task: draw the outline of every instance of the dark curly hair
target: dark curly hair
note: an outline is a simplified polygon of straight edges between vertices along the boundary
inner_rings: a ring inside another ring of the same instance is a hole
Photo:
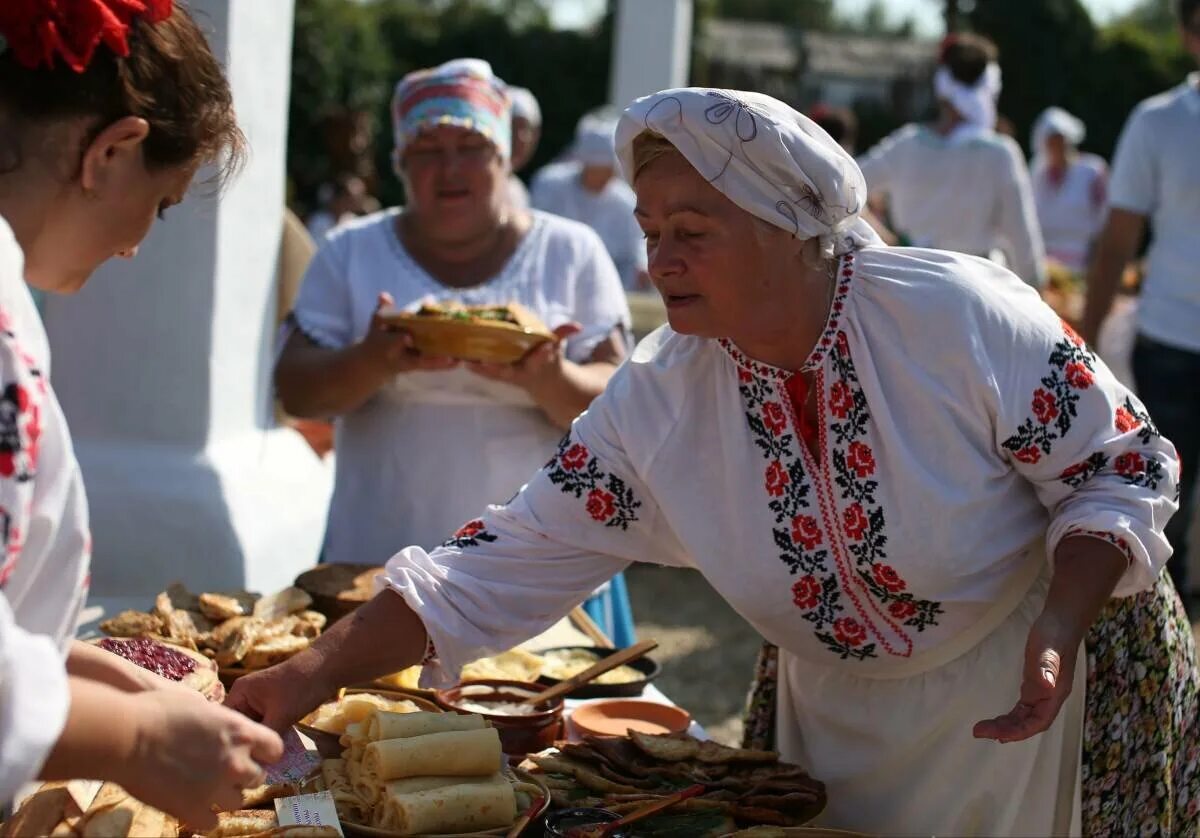
[[[190,163],[215,163],[219,183],[236,171],[244,160],[247,145],[236,119],[229,83],[201,30],[187,10],[177,2],[169,18],[153,25],[136,19],[129,30],[129,56],[122,58],[105,48],[100,48],[81,74],[59,62],[53,67],[27,68],[17,61],[11,49],[0,54],[0,138],[0,172],[20,168],[24,150],[39,141],[40,128],[67,119],[90,118],[91,126],[85,142],[90,143],[105,127],[126,116],[142,117],[150,124],[143,148],[147,167],[158,170]]]
[[[943,42],[939,62],[948,68],[952,76],[963,84],[974,85],[983,75],[989,63],[998,61],[998,49],[992,41],[980,35],[965,33],[948,36]]]

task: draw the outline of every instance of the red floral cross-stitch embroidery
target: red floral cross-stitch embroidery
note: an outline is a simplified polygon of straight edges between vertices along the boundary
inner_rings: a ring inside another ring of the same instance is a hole
[[[642,505],[626,482],[615,474],[605,471],[586,446],[572,440],[569,433],[560,444],[557,454],[546,465],[549,480],[564,492],[584,501],[587,513],[593,520],[606,526],[628,530],[630,524],[638,520],[637,511]]]

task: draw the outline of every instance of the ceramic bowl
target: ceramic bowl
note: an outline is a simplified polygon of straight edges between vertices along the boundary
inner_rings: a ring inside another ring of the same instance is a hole
[[[498,712],[489,713],[475,708],[462,706],[465,701],[478,704],[517,703],[544,689],[541,685],[516,681],[486,679],[467,681],[447,690],[441,690],[436,693],[436,701],[445,710],[461,713],[477,713],[489,721],[498,731],[504,753],[512,757],[520,757],[543,750],[562,737],[564,700],[559,698],[546,705],[535,705],[527,715],[515,715]]]
[[[571,724],[583,735],[608,736],[626,736],[630,730],[657,735],[687,732],[692,719],[686,711],[676,706],[635,699],[614,699],[586,704],[576,709],[571,716]]]

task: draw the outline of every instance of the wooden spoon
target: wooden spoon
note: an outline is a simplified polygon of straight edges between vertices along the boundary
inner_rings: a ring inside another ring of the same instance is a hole
[[[576,606],[569,614],[570,620],[576,628],[588,637],[596,646],[611,648],[614,643],[604,633],[581,606]]]
[[[565,696],[603,674],[629,662],[639,659],[657,647],[658,643],[654,640],[646,640],[616,652],[602,659],[584,671],[520,702],[524,705],[536,706]]]
[[[703,794],[706,790],[705,785],[697,784],[648,804],[628,814],[617,821],[597,826],[577,827],[567,831],[568,838],[602,838],[624,827],[669,808],[684,800]]]

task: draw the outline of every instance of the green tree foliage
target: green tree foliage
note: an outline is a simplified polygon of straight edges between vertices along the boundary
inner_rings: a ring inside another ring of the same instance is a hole
[[[390,172],[390,99],[395,82],[406,72],[457,57],[473,56],[489,60],[502,79],[532,89],[542,104],[545,122],[543,139],[534,167],[548,161],[569,143],[578,117],[606,101],[615,3],[609,0],[608,12],[594,32],[562,32],[550,28],[546,0],[297,0],[290,110],[289,169],[300,203],[310,205],[316,186],[336,174],[327,154],[329,117],[349,109],[369,113],[375,139],[373,151],[381,196],[387,203],[401,199],[399,185]],[[994,39],[1001,49],[1005,81],[1000,110],[1015,123],[1019,141],[1027,142],[1031,124],[1042,109],[1055,103],[1076,113],[1089,124],[1087,147],[1108,157],[1128,113],[1141,99],[1175,85],[1193,65],[1182,49],[1169,0],[1146,0],[1125,19],[1098,30],[1078,0],[978,0],[960,4],[966,25]],[[885,15],[886,2],[874,2],[860,20],[837,19],[833,0],[695,0],[695,35],[715,16],[780,22],[789,26],[882,35],[901,34]],[[894,127],[895,115],[878,108],[858,108],[864,141]],[[694,52],[693,83],[707,83],[703,60]]]
[[[1108,157],[1130,111],[1140,100],[1177,84],[1191,64],[1182,48],[1166,0],[1148,0],[1123,21],[1098,30],[1079,0],[976,0],[968,19],[973,29],[995,40],[1000,50],[1005,83],[999,108],[1016,126],[1018,140],[1026,144],[1033,121],[1046,106],[1059,105],[1079,115],[1089,126],[1085,147]]]
[[[541,102],[545,126],[534,168],[559,153],[571,139],[578,117],[606,101],[611,49],[611,16],[607,16],[594,33],[552,30],[544,5],[532,0],[297,0],[289,137],[289,171],[301,202],[310,204],[317,185],[333,176],[326,151],[325,122],[329,114],[347,108],[367,111],[372,117],[375,162],[379,175],[378,189],[385,204],[402,200],[399,184],[390,172],[391,133],[390,102],[395,83],[409,71],[465,56],[487,59],[497,74],[511,84],[530,88]]]
[[[1004,84],[999,104],[1000,111],[1018,126],[1018,137],[1023,141],[1037,116],[1047,105],[1058,104],[1073,110],[1079,106],[1074,100],[1081,89],[1092,83],[1092,61],[1095,53],[1096,31],[1089,14],[1078,0],[977,0],[970,18],[973,28],[994,40],[1000,50]]]
[[[326,121],[340,110],[375,110],[389,88],[391,60],[374,19],[374,10],[368,6],[343,0],[297,0],[295,12],[289,115],[288,157],[289,171],[303,198],[318,183],[331,176],[325,148]]]
[[[1169,36],[1176,34],[1178,23],[1175,0],[1144,0],[1128,14],[1123,22],[1156,34]]]

